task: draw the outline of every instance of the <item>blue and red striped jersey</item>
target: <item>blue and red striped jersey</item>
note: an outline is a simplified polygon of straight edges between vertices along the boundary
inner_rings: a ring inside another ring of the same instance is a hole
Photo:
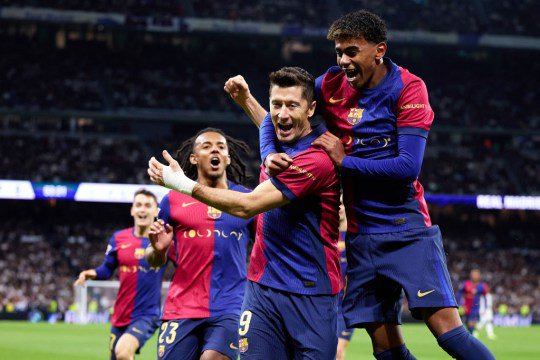
[[[267,211],[259,216],[256,238],[251,257],[248,279],[269,287],[293,293],[310,295],[339,293],[342,286],[342,282],[337,245],[339,220],[338,210],[339,206],[339,179],[332,161],[322,149],[312,147],[311,143],[327,130],[322,124],[292,145],[281,144],[284,151],[293,158],[293,163],[289,168],[270,180],[291,202],[284,206]],[[267,180],[268,176],[262,166],[260,182]]]
[[[120,286],[114,307],[114,311],[111,320],[111,324],[118,327],[127,325],[139,318],[144,317],[158,318],[160,313],[161,293],[161,287],[165,266],[155,268],[148,265],[145,258],[145,248],[150,245],[149,239],[134,236],[134,227],[118,231],[110,238],[103,263],[96,270],[98,280],[109,279],[117,268],[118,269]]]
[[[332,67],[316,80],[317,106],[324,117],[329,130],[343,141],[346,155],[342,163],[342,177],[348,225],[348,231],[358,233],[382,233],[399,231],[414,228],[432,226],[424,196],[424,190],[417,178],[420,170],[426,139],[434,117],[428,98],[426,86],[422,80],[405,69],[398,66],[388,59],[384,59],[389,71],[383,80],[374,88],[358,90],[349,85],[343,71],[337,66]],[[409,160],[411,169],[415,169],[413,174],[402,175],[400,167]],[[387,162],[380,161],[388,158]]]
[[[174,241],[169,250],[168,257],[177,266],[165,301],[162,320],[170,320],[192,318],[203,318],[228,314],[240,314],[246,279],[247,246],[254,232],[254,219],[246,220],[230,215],[196,200],[191,197],[175,191],[171,191],[161,200],[159,218],[174,227]],[[228,182],[229,189],[242,192],[249,192],[250,190],[234,183]]]
[[[465,309],[465,313],[469,315],[472,313],[478,313],[480,309],[480,297],[485,295],[489,293],[489,287],[485,282],[481,281],[475,284],[470,280],[466,280],[461,286],[458,293],[458,300]]]

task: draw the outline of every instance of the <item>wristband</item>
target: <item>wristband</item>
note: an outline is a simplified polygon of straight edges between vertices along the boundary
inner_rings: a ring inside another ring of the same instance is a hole
[[[196,183],[196,182],[190,179],[186,176],[182,170],[174,172],[169,166],[164,166],[163,171],[163,180],[164,186],[170,189],[178,191],[187,195],[191,196]]]

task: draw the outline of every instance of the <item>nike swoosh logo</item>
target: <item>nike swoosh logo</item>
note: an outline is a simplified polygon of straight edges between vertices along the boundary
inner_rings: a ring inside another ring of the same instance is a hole
[[[336,103],[341,102],[347,98],[336,99],[335,100],[332,96],[329,100],[330,103]]]
[[[238,350],[238,347],[234,346],[234,344],[232,343],[230,343],[230,348],[234,350]]]
[[[133,331],[138,333],[142,334],[144,333],[135,327],[132,328]]]
[[[182,207],[187,207],[191,205],[193,205],[198,203],[198,201],[194,201],[196,202],[182,203]]]
[[[120,249],[125,249],[130,247],[132,245],[130,244],[123,244],[125,245],[120,245]]]
[[[422,292],[419,290],[418,290],[417,294],[418,298],[419,296],[420,298],[425,296],[435,291],[434,289],[431,290],[426,292]]]

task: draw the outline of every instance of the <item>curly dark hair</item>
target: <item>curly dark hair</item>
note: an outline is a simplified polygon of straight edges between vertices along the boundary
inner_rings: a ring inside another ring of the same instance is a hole
[[[298,67],[284,67],[279,70],[273,72],[269,75],[270,85],[270,93],[274,85],[281,87],[287,87],[300,86],[302,89],[302,94],[309,104],[314,100],[315,84],[315,79],[309,72],[302,68]]]
[[[197,166],[190,162],[190,155],[193,153],[195,145],[195,140],[204,133],[213,132],[220,134],[226,139],[227,144],[231,161],[229,166],[226,169],[227,178],[235,183],[242,184],[247,178],[246,171],[247,167],[240,157],[239,152],[242,152],[247,155],[251,152],[250,148],[245,142],[226,135],[222,130],[210,127],[208,127],[199,131],[196,135],[188,139],[181,144],[180,148],[176,151],[175,156],[187,176],[193,180],[196,180],[198,176]]]
[[[358,10],[360,11],[351,12],[344,15],[332,23],[328,31],[327,38],[329,40],[334,40],[346,38],[355,38],[362,37],[369,42],[376,44],[387,41],[387,28],[385,22],[377,15],[365,10]]]

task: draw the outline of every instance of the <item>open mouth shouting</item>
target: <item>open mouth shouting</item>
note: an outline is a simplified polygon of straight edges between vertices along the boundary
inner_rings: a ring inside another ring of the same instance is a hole
[[[215,171],[219,170],[219,167],[221,163],[221,159],[217,156],[212,156],[210,159],[210,165],[211,169]]]
[[[279,132],[280,137],[285,138],[289,137],[292,133],[293,127],[293,123],[290,123],[286,124],[278,123],[277,125]]]
[[[356,79],[359,74],[360,73],[358,69],[354,68],[342,68],[346,76],[348,82],[351,83]]]

